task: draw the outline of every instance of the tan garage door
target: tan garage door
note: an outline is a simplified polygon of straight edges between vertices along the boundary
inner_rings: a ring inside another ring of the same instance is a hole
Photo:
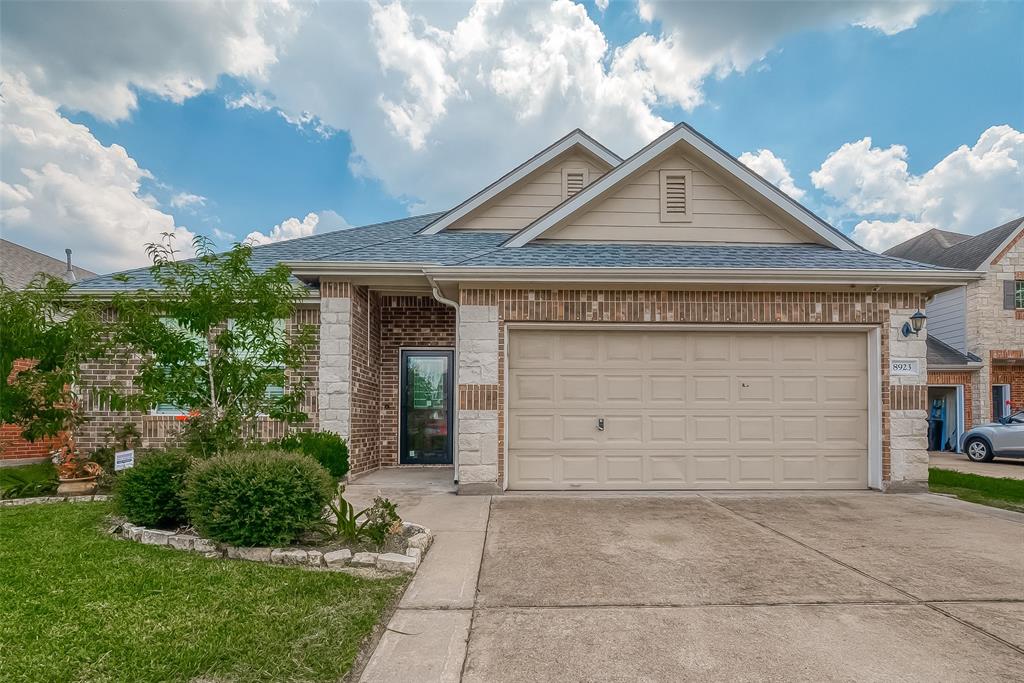
[[[867,341],[865,333],[771,332],[589,331],[516,329],[509,336],[508,418],[509,488],[517,489],[766,489],[867,488]]]

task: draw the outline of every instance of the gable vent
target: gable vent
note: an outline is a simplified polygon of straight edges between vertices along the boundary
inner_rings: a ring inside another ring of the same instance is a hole
[[[684,222],[692,220],[692,207],[690,194],[692,185],[691,179],[692,175],[691,171],[685,170],[662,170],[660,174],[660,210],[662,222]]]
[[[589,169],[585,168],[567,168],[562,170],[562,194],[563,200],[573,196],[582,190],[589,182]]]

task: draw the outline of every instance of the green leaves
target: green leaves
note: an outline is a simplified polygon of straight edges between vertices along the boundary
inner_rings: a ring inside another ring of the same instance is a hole
[[[82,363],[104,353],[103,323],[99,308],[91,299],[71,297],[71,284],[57,278],[41,275],[22,291],[13,291],[0,280],[0,422],[20,425],[22,436],[29,440],[55,435],[71,428],[80,421],[75,390]]]

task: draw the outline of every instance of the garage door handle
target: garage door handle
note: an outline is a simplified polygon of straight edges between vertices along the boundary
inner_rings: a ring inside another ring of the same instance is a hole
[[[604,431],[605,429],[605,420],[603,417],[597,419],[597,424],[596,426],[598,431]]]

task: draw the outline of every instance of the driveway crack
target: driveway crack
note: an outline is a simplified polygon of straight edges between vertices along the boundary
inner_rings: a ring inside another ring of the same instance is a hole
[[[485,522],[483,545],[481,550],[473,601],[473,606],[471,610],[470,622],[466,642],[466,650],[459,676],[460,683],[464,678],[468,662],[469,654],[478,607],[480,590],[480,582],[487,545],[487,541],[489,530],[489,526],[493,505],[493,496],[488,496],[487,518]]]

